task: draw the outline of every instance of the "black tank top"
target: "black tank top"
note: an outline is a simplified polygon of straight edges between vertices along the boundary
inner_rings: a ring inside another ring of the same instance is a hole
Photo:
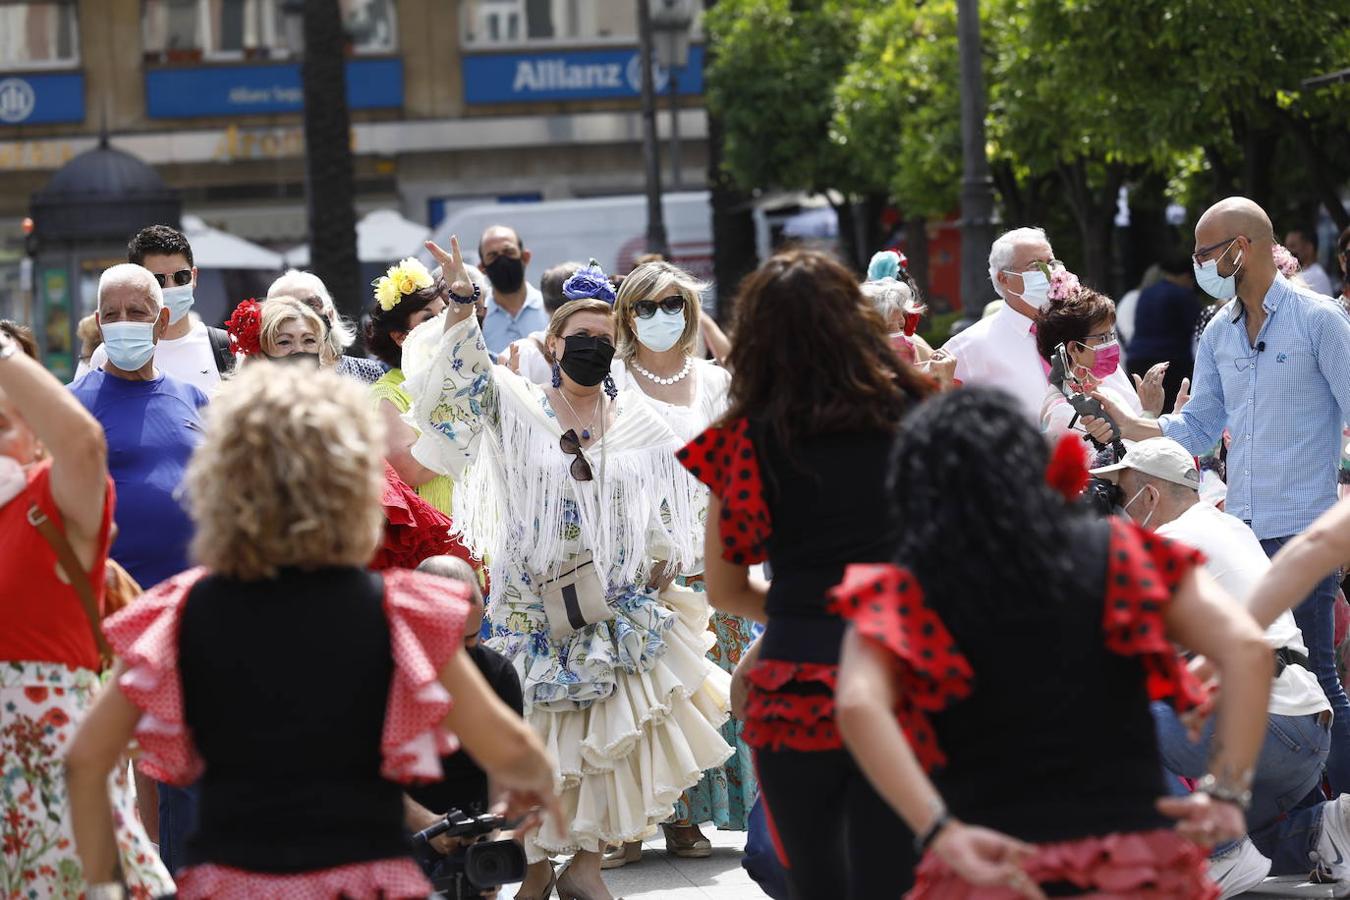
[[[886,485],[893,434],[878,432],[837,433],[806,438],[785,449],[769,430],[751,421],[750,434],[759,459],[765,499],[770,509],[773,530],[767,544],[772,580],[765,607],[770,620],[761,649],[762,658],[826,664],[837,663],[845,622],[826,610],[829,590],[840,582],[849,563],[890,561],[894,553],[898,534]]]
[[[215,863],[260,872],[298,872],[406,855],[400,786],[382,778],[380,742],[393,666],[389,629],[383,606],[383,581],[377,574],[350,568],[329,568],[311,571],[283,570],[275,580],[244,582],[220,576],[206,576],[190,590],[181,618],[179,646],[186,721],[206,768],[200,783],[199,825],[187,844],[189,864]]]
[[[1052,842],[1114,832],[1147,830],[1168,824],[1152,805],[1165,790],[1141,659],[1119,655],[1106,648],[1103,628],[1109,537],[1107,521],[1087,521],[1067,553],[1079,563],[1071,602],[1051,603],[1044,597],[1006,599],[1034,614],[962,627],[943,620],[976,675],[973,694],[931,717],[938,740],[949,761],[933,778],[952,812],[965,821],[991,827],[1032,842]],[[941,615],[943,598],[929,594],[928,603]],[[1031,669],[1036,677],[1004,677]]]

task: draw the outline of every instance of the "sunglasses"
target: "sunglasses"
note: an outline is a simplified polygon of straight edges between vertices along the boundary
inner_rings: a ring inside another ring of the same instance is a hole
[[[580,440],[575,429],[570,429],[560,437],[560,447],[563,453],[574,456],[569,469],[571,476],[578,481],[589,481],[593,479],[593,472],[590,465],[583,454]]]
[[[669,313],[683,312],[685,305],[684,297],[676,295],[658,301],[652,300],[639,300],[634,305],[634,311],[637,317],[644,319],[652,318],[659,309]]]
[[[170,286],[168,282],[171,277],[174,286],[184,286],[190,283],[192,279],[192,271],[189,267],[174,272],[170,274],[164,274],[152,273],[161,288],[166,288]]]

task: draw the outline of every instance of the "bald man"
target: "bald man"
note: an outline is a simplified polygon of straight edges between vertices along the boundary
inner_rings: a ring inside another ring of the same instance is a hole
[[[485,344],[494,357],[504,352],[511,343],[546,329],[549,320],[541,292],[525,280],[525,271],[531,258],[518,233],[510,226],[494,225],[484,231],[479,244],[479,268],[488,278],[491,288],[481,326]]]
[[[1128,440],[1164,435],[1178,441],[1193,455],[1213,449],[1226,429],[1230,435],[1226,511],[1249,524],[1270,556],[1336,503],[1342,426],[1350,417],[1350,318],[1330,299],[1293,285],[1277,271],[1273,257],[1274,235],[1270,219],[1262,208],[1248,198],[1230,197],[1209,208],[1196,224],[1193,266],[1197,282],[1204,291],[1227,304],[1209,321],[1197,348],[1191,400],[1182,412],[1146,421],[1100,398]],[[1329,575],[1294,612],[1307,644],[1312,667],[1335,713],[1328,773],[1334,793],[1350,792],[1350,706],[1334,666],[1333,605],[1338,583]],[[1084,426],[1100,435],[1106,431],[1098,420],[1085,419]]]

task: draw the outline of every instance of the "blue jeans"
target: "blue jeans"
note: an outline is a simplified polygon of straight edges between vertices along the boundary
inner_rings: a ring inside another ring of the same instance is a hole
[[[742,866],[765,894],[774,900],[788,900],[788,889],[785,872],[769,833],[762,801],[758,795],[747,819],[747,837]]]
[[[186,866],[186,838],[196,829],[198,796],[196,784],[181,788],[158,782],[159,838],[159,850],[161,859],[172,874]]]
[[[1295,620],[1302,633],[1312,667],[1333,710],[1331,751],[1326,764],[1327,775],[1333,796],[1350,791],[1350,702],[1340,681],[1335,662],[1334,631],[1334,604],[1338,587],[1338,578],[1333,574],[1318,583],[1311,594],[1293,610]],[[1262,549],[1272,558],[1282,546],[1293,539],[1290,537],[1261,540]]]
[[[1293,833],[1286,834],[1284,827],[1290,820],[1281,818],[1299,805],[1320,781],[1331,740],[1328,727],[1315,714],[1302,716],[1269,715],[1265,740],[1262,746],[1252,784],[1252,803],[1247,815],[1247,824],[1251,838],[1261,852],[1272,859],[1279,844],[1295,839]],[[1191,743],[1184,727],[1171,707],[1163,703],[1153,703],[1151,707],[1156,727],[1160,756],[1165,767],[1172,773],[1194,779],[1202,777],[1207,771],[1215,724],[1213,718],[1207,723],[1199,743]],[[1174,793],[1185,793],[1176,778],[1168,778]],[[1215,847],[1216,855],[1233,844]],[[1306,852],[1303,866],[1295,871],[1307,871]]]

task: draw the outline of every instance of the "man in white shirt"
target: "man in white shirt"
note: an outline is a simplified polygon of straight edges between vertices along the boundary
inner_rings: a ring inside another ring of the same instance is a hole
[[[1350,871],[1350,831],[1341,801],[1319,804],[1283,817],[1319,785],[1330,746],[1331,707],[1309,663],[1303,638],[1291,612],[1284,609],[1264,633],[1276,657],[1276,677],[1272,680],[1267,735],[1251,785],[1251,805],[1247,817],[1251,839],[1215,849],[1210,872],[1227,898],[1256,885],[1270,870],[1273,857],[1277,874],[1306,874],[1318,860],[1310,858],[1310,850],[1330,864],[1341,854],[1345,870]],[[1237,603],[1243,604],[1271,565],[1251,527],[1199,499],[1201,476],[1191,455],[1173,439],[1157,437],[1135,443],[1120,462],[1091,473],[1117,482],[1127,516],[1161,536],[1200,550],[1206,556],[1205,569]],[[1199,778],[1206,773],[1214,723],[1207,724],[1201,743],[1192,743],[1174,711],[1166,704],[1153,704],[1161,757],[1169,771],[1188,778]],[[1310,845],[1309,832],[1322,832]],[[1327,827],[1316,828],[1313,819],[1320,819]]]
[[[153,363],[158,370],[196,387],[210,397],[218,387],[223,373],[229,371],[233,364],[227,333],[222,329],[208,327],[191,314],[198,274],[190,245],[182,233],[168,226],[156,225],[141,229],[128,244],[128,261],[149,270],[161,287],[165,306],[169,311],[169,322],[166,332],[156,345]],[[106,349],[100,345],[93,352],[87,365],[82,362],[76,371],[76,381],[90,370],[101,369],[107,359]]]
[[[1298,228],[1288,232],[1284,243],[1300,264],[1300,275],[1309,288],[1319,295],[1333,296],[1331,278],[1317,260],[1318,242],[1315,230]]]

